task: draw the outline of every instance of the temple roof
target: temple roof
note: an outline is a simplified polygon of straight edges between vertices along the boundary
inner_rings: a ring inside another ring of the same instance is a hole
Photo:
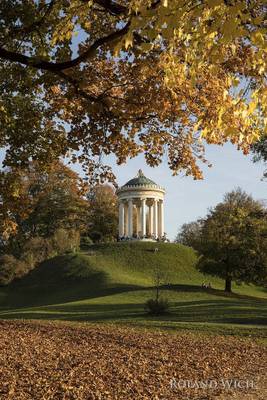
[[[146,177],[143,173],[141,169],[140,169],[136,177],[130,180],[125,184],[121,187],[121,189],[133,186],[152,186],[160,188],[160,186],[150,179]]]

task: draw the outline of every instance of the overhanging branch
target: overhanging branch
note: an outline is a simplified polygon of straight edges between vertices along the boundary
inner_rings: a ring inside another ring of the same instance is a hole
[[[67,69],[72,68],[89,59],[94,56],[98,48],[103,45],[108,44],[123,37],[128,31],[130,26],[130,20],[122,29],[117,31],[113,32],[106,36],[98,39],[83,53],[79,56],[72,60],[67,61],[63,62],[52,62],[41,60],[18,53],[4,49],[5,48],[0,47],[0,58],[12,62],[17,62],[22,64],[28,66],[38,69],[54,72],[62,71]]]
[[[127,7],[124,6],[110,0],[95,0],[94,3],[95,3],[102,7],[112,15],[117,16],[123,15],[127,15],[129,11]],[[84,2],[88,2],[88,0],[83,0]]]

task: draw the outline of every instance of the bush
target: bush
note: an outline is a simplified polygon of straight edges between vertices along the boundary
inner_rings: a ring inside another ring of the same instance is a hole
[[[150,299],[146,302],[145,307],[145,309],[148,314],[157,316],[162,315],[168,313],[170,306],[168,300],[164,299]]]
[[[15,274],[15,270],[16,258],[11,255],[5,254],[0,257],[0,284],[2,285],[6,285],[10,283],[14,278]]]
[[[21,278],[27,274],[30,271],[29,266],[22,260],[18,259],[16,260],[15,269],[15,274],[14,279]]]
[[[0,285],[7,285],[12,282],[15,278],[19,278],[23,276],[27,273],[29,269],[26,263],[22,261],[17,259],[13,256],[9,254],[5,254],[0,257]]]
[[[44,238],[37,236],[30,239],[24,244],[21,255],[19,259],[10,254],[5,254],[0,257],[0,285],[7,285],[12,282],[16,278],[21,278],[42,262],[57,255],[61,255],[68,252],[78,251],[80,243],[80,235],[78,231],[72,229],[68,230],[62,229],[58,229],[51,238]]]
[[[90,237],[93,241],[95,243],[99,243],[101,242],[103,237],[102,233],[97,231],[94,231],[90,233]]]
[[[87,236],[83,237],[81,239],[81,247],[85,247],[85,248],[93,244],[93,242],[91,238]]]
[[[45,239],[41,237],[37,236],[28,240],[23,247],[22,254],[20,258],[29,266],[29,269],[33,269],[35,266],[48,258],[52,256],[52,250],[48,239]]]
[[[67,252],[71,252],[76,251],[79,249],[80,243],[80,235],[78,231],[74,230],[67,230],[60,228],[54,233],[52,240],[53,246],[54,251],[55,250],[56,254],[61,255]]]

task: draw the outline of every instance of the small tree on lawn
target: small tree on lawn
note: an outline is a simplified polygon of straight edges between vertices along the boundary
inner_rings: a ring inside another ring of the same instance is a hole
[[[153,269],[153,281],[155,289],[155,300],[158,301],[159,301],[161,288],[165,283],[166,285],[166,273],[158,266]]]
[[[200,240],[198,244],[198,249],[201,254],[197,267],[201,272],[225,279],[225,292],[231,292],[231,287],[232,281],[248,283],[261,283],[266,280],[267,264],[267,211],[260,202],[256,201],[240,189],[238,189],[225,195],[224,201],[211,210],[204,221],[200,234]]]
[[[167,283],[168,277],[167,272],[161,268],[163,267],[155,266],[153,269],[152,274],[152,278],[155,290],[155,297],[151,299],[148,300],[145,305],[145,308],[148,313],[152,315],[161,315],[166,313],[170,307],[167,299],[161,297],[161,290],[163,285]]]

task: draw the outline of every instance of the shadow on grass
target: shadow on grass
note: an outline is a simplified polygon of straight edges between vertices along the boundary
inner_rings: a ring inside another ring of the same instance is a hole
[[[57,257],[42,264],[20,281],[16,281],[1,291],[1,303],[0,318],[49,319],[84,321],[112,321],[116,320],[131,321],[148,321],[152,324],[153,319],[144,313],[144,306],[141,302],[146,302],[146,296],[140,297],[140,303],[133,304],[108,304],[108,299],[104,305],[101,298],[101,304],[97,303],[97,298],[123,293],[146,290],[151,292],[156,288],[114,283],[110,283],[108,274],[90,264],[90,257],[71,255],[65,256]],[[171,305],[171,312],[166,316],[156,317],[155,320],[164,322],[195,323],[243,324],[264,326],[267,322],[267,300],[236,294],[226,295],[222,290],[209,289],[205,290],[199,285],[176,285],[166,285],[161,288],[175,292],[192,293],[192,301],[174,301]],[[194,293],[211,294],[210,299],[194,299]],[[84,304],[69,304],[73,302],[80,302],[85,300]],[[126,295],[124,301],[128,300]]]
[[[88,265],[88,259],[83,259],[74,255],[68,255],[66,256],[56,257],[42,264],[27,275],[23,279],[15,281],[1,290],[1,308],[28,307],[65,303],[90,299],[141,289],[141,287],[133,285],[110,283],[108,275],[104,272],[96,269]]]
[[[152,322],[154,321],[188,323],[207,323],[230,324],[263,326],[267,324],[267,307],[262,308],[262,302],[241,300],[216,300],[201,300],[195,301],[175,302],[171,304],[171,309],[169,315],[158,317],[151,317],[145,314],[143,304],[72,304],[58,305],[8,310],[0,312],[0,318],[51,319],[83,321],[99,322],[119,320],[134,322],[139,320]]]
[[[175,291],[180,292],[193,292],[204,293],[222,297],[227,298],[245,299],[254,300],[265,301],[266,303],[266,298],[264,297],[255,297],[250,295],[246,295],[233,292],[229,293],[225,292],[224,290],[218,289],[209,288],[205,289],[201,287],[203,286],[198,285],[176,284],[171,284],[169,285],[163,285],[161,288]]]

